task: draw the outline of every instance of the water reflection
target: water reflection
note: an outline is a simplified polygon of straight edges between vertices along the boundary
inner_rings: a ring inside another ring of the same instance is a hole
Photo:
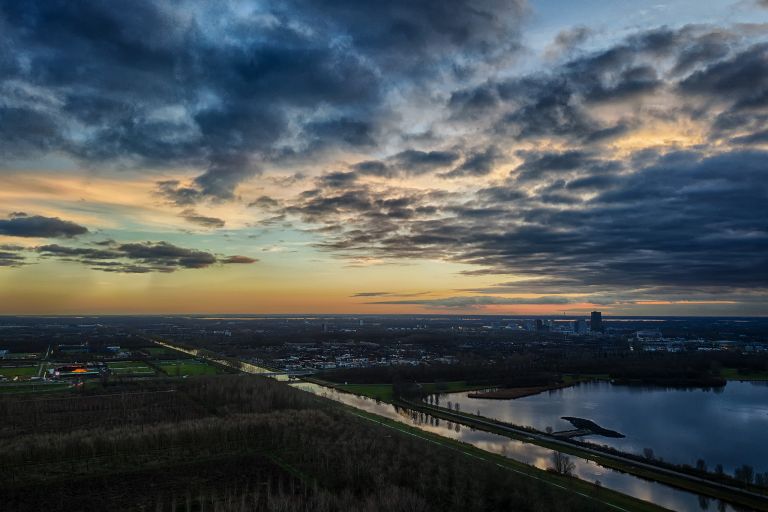
[[[460,425],[436,418],[424,413],[397,407],[368,398],[341,392],[327,387],[302,382],[292,384],[293,386],[386,418],[414,426],[422,430],[467,443],[484,450],[493,453],[543,469],[551,468],[553,451],[546,448]],[[592,482],[599,481],[602,486],[648,501],[673,510],[688,512],[696,512],[704,509],[698,495],[646,480],[606,468],[586,459],[570,457],[575,464],[574,475],[584,480]],[[732,510],[729,506],[723,510]]]
[[[615,386],[605,382],[595,382],[512,400],[469,399],[466,393],[454,393],[441,396],[441,401],[460,405],[463,410],[478,411],[481,415],[520,425],[531,426],[543,431],[550,427],[556,431],[572,428],[560,417],[571,416],[587,418],[606,428],[621,432],[626,438],[588,437],[583,440],[598,444],[603,444],[628,452],[641,454],[647,449],[668,461],[695,465],[698,459],[703,459],[710,468],[721,463],[727,473],[744,464],[750,464],[757,471],[768,471],[768,388],[748,382],[729,382],[726,387],[715,390],[689,389],[665,389],[642,387]]]

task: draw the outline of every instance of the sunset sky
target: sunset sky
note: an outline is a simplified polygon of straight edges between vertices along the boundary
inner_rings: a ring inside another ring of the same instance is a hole
[[[452,0],[116,1],[0,0],[0,314],[136,313],[421,313],[582,314],[598,308],[608,315],[768,315],[768,2],[764,0],[580,0]]]

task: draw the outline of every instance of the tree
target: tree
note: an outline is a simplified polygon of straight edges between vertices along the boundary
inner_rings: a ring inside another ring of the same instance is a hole
[[[552,456],[553,468],[555,472],[561,475],[567,476],[571,476],[575,467],[575,463],[571,461],[570,457],[560,452],[554,452]]]
[[[745,464],[738,468],[734,471],[734,475],[736,479],[746,484],[752,483],[754,476],[754,470],[752,466]]]
[[[653,460],[654,458],[654,452],[652,448],[644,448],[643,451],[644,457],[649,460]]]

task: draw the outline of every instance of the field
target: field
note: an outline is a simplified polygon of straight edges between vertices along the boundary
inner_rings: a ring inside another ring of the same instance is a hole
[[[140,361],[120,361],[118,362],[111,362],[107,363],[113,375],[119,376],[124,375],[149,376],[157,374],[146,362]]]
[[[35,365],[0,367],[0,376],[10,379],[17,377],[21,380],[25,380],[38,375],[39,365],[35,363]]]
[[[161,361],[156,364],[161,368],[163,372],[170,376],[190,376],[213,375],[223,372],[217,368],[204,362],[199,361],[192,359],[182,359],[184,360],[166,361]]]
[[[170,356],[177,356],[181,354],[174,350],[163,347],[146,347],[141,349],[149,354],[154,357],[165,356],[167,355]]]
[[[51,383],[41,383],[39,382],[31,383],[26,382],[21,384],[11,383],[0,386],[0,395],[28,394],[37,393],[47,393],[66,390],[70,389],[70,383],[66,382],[50,384]]]

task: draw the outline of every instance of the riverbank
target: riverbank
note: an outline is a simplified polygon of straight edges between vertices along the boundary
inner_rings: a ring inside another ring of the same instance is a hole
[[[337,406],[345,408],[350,414],[425,441],[451,449],[471,458],[492,463],[499,467],[541,482],[545,485],[552,486],[557,488],[610,507],[617,510],[639,512],[670,512],[665,508],[654,504],[577,478],[560,475],[550,471],[543,470],[498,454],[492,453],[468,444],[431,433],[346,405],[334,402]]]
[[[327,381],[313,377],[302,377],[302,380],[357,395],[364,396],[377,400],[392,403],[394,399],[392,384],[343,384]],[[466,381],[453,381],[451,382],[429,383],[419,383],[421,392],[428,395],[469,391],[475,391],[481,389],[487,389],[487,386],[479,386],[466,383]]]
[[[574,382],[569,383],[561,383],[544,386],[513,388],[502,388],[489,391],[468,394],[468,398],[505,400],[521,398],[536,395],[543,392],[566,388],[574,384]]]
[[[605,453],[596,448],[590,448],[578,445],[568,441],[554,439],[534,429],[510,426],[498,421],[468,413],[450,410],[425,404],[418,404],[408,401],[400,401],[401,406],[423,412],[444,420],[458,422],[467,426],[558,451],[584,459],[591,460],[605,467],[631,474],[649,480],[654,481],[701,495],[760,511],[768,511],[768,496],[722,484],[717,482],[681,473],[674,470],[656,466],[651,463],[640,462],[615,454]]]

